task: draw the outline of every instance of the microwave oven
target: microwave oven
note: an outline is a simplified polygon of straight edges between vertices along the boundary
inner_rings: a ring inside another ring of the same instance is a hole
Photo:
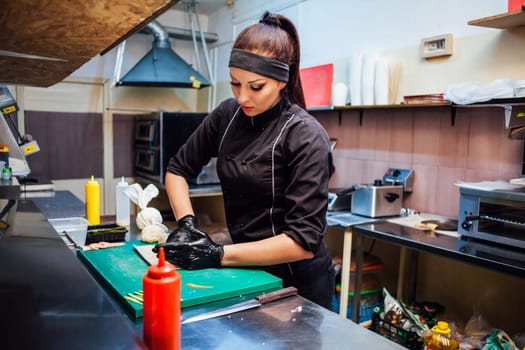
[[[208,113],[163,112],[156,112],[149,115],[141,115],[136,117],[135,124],[135,173],[136,177],[164,187],[164,179],[169,159],[174,156],[190,136],[202,122]],[[214,160],[213,159],[193,182],[197,184],[214,184],[219,182],[216,173]]]

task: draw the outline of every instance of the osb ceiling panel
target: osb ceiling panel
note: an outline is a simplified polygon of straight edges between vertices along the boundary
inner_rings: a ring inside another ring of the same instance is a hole
[[[46,87],[61,81],[93,57],[112,48],[179,1],[179,0],[18,0],[14,1],[0,1],[0,83],[15,84]],[[59,59],[53,60],[5,56],[1,51],[8,51],[17,53]]]

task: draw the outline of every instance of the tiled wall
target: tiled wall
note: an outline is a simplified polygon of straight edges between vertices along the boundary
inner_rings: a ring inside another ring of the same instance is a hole
[[[374,179],[381,178],[387,167],[410,168],[414,170],[414,191],[404,196],[403,207],[413,208],[422,212],[433,213],[450,217],[458,217],[459,189],[453,184],[457,181],[507,180],[521,176],[521,169],[523,141],[509,139],[505,128],[503,108],[496,107],[457,108],[453,126],[450,107],[418,108],[390,108],[364,109],[361,119],[359,110],[349,110],[342,112],[340,122],[337,111],[318,111],[312,112],[328,131],[330,137],[338,138],[334,153],[336,168],[336,172],[331,180],[331,187],[336,188],[346,187],[356,184],[372,183]]]

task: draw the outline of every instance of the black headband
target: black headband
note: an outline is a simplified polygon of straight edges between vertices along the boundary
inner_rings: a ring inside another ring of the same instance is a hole
[[[250,71],[279,81],[288,82],[289,76],[289,66],[283,62],[253,53],[249,51],[237,49],[233,49],[230,56],[229,67],[235,67]]]

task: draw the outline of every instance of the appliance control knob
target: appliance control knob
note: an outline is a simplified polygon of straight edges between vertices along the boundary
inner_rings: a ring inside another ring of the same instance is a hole
[[[471,253],[471,248],[468,246],[461,246],[459,250],[464,253]]]
[[[461,225],[462,228],[468,231],[471,229],[473,224],[472,221],[468,220],[464,220]]]
[[[399,169],[397,169],[393,171],[393,176],[396,177],[400,176],[401,172]]]

